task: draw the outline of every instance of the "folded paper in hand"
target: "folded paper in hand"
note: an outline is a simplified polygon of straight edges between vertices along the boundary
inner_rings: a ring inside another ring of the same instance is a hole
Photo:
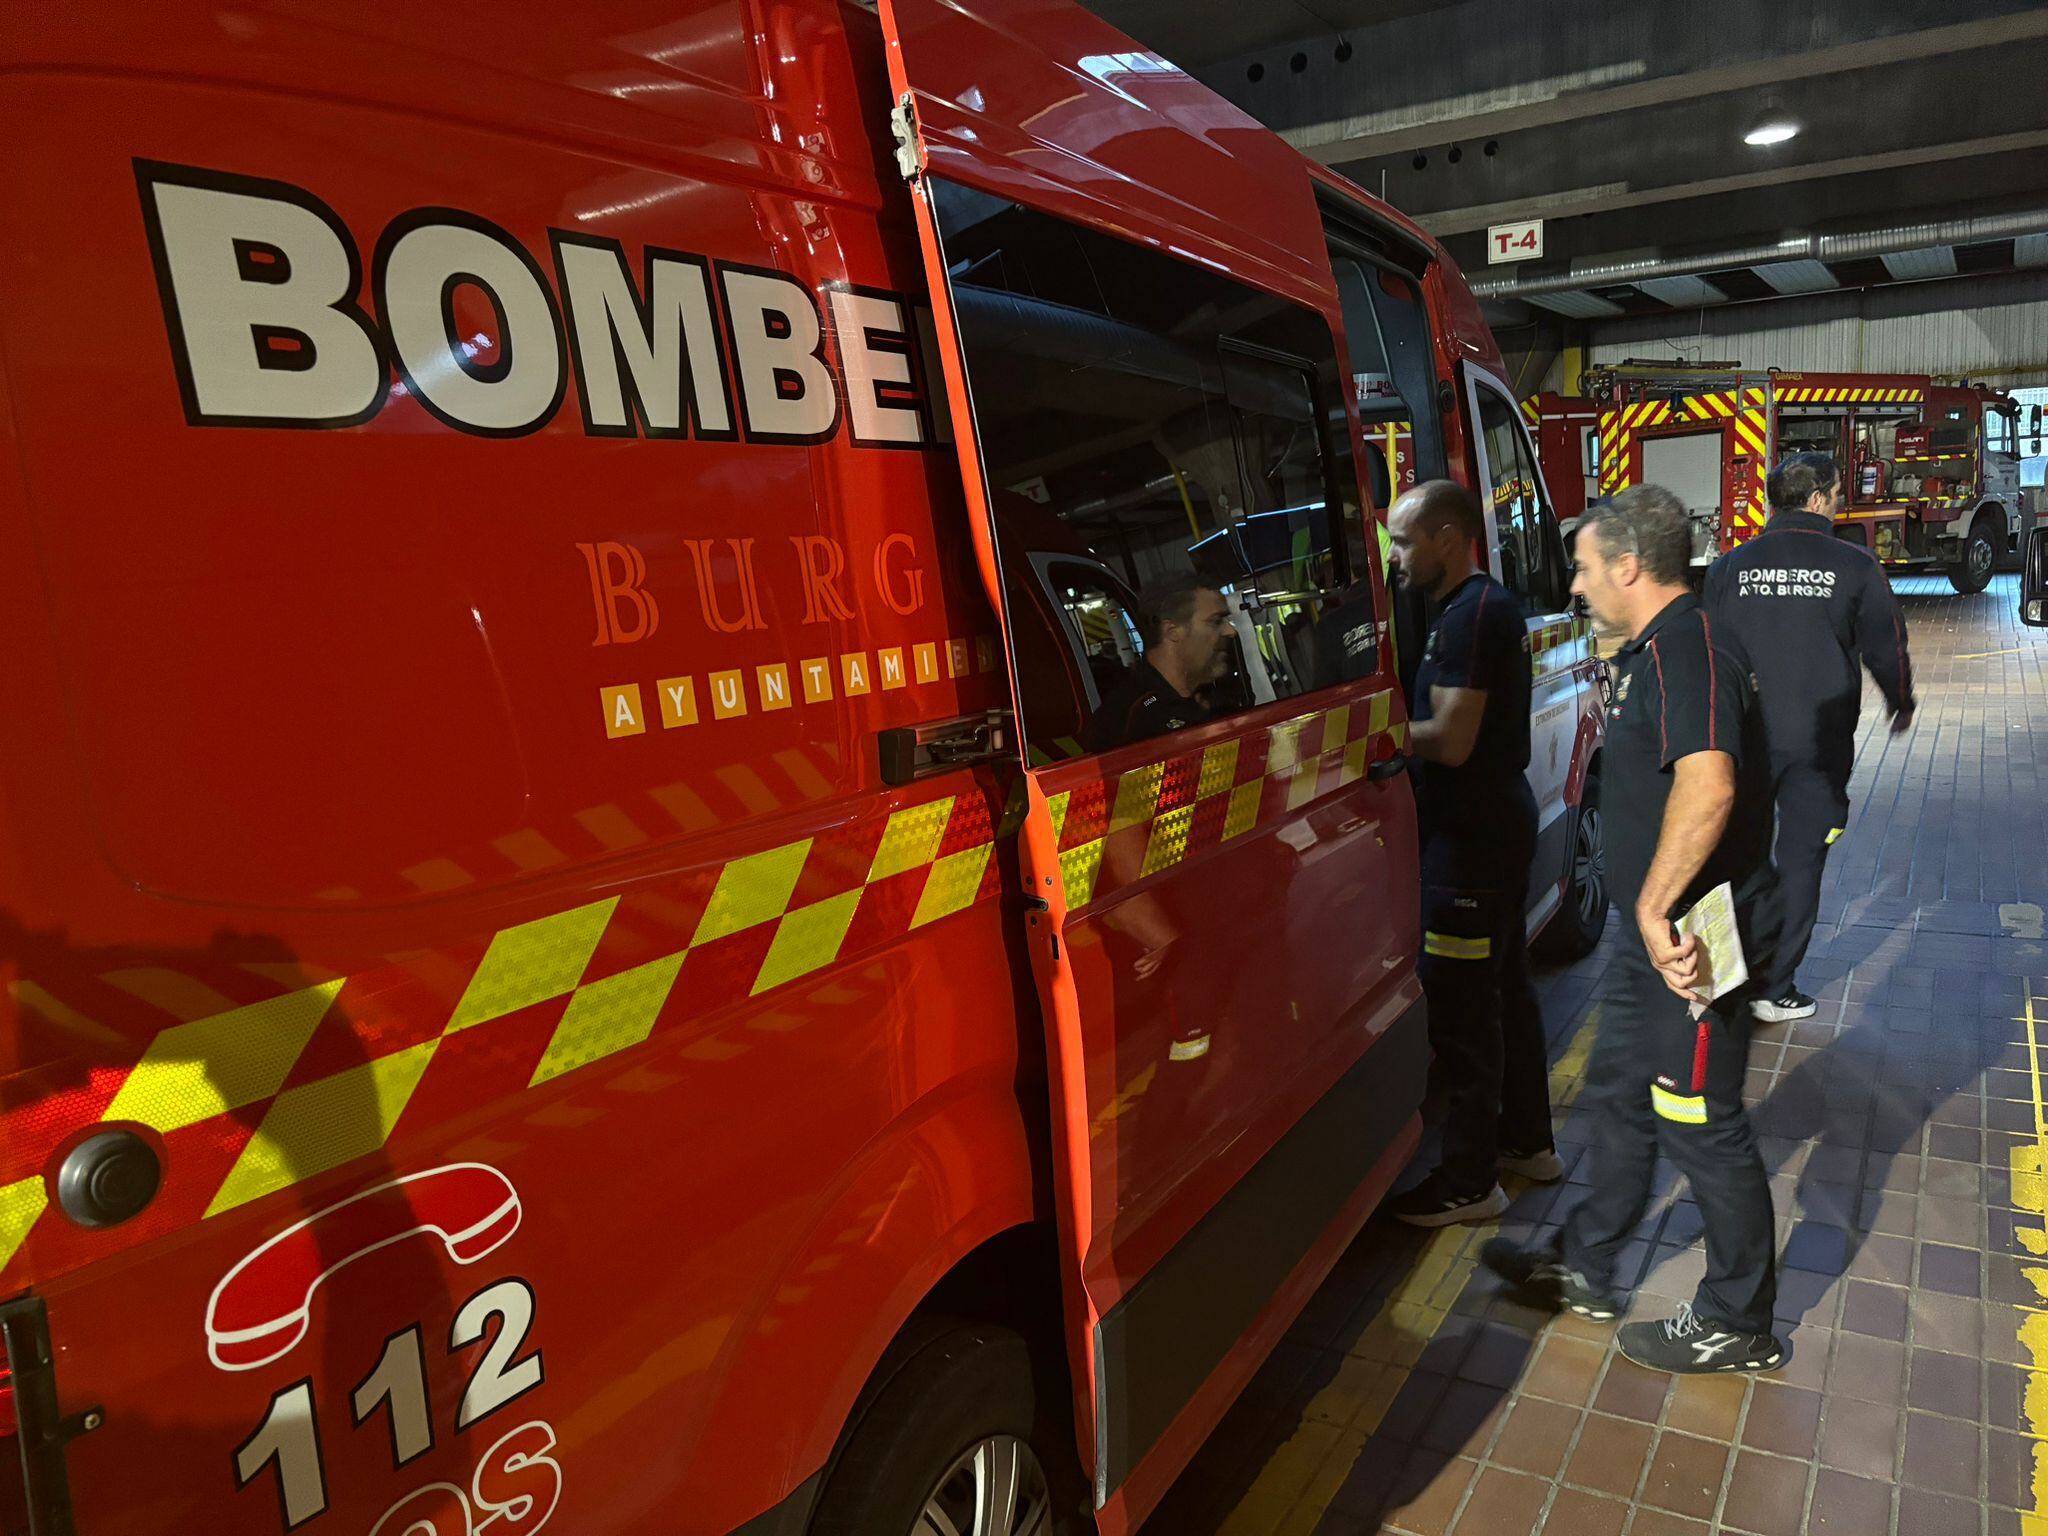
[[[1693,934],[1699,941],[1701,960],[1701,985],[1694,990],[1702,1003],[1709,1002],[1744,984],[1750,978],[1738,928],[1731,884],[1724,882],[1703,895],[1676,924],[1681,934]]]

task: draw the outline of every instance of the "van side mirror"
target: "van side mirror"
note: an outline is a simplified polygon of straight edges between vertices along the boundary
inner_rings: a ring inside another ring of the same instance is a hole
[[[2040,525],[2030,530],[2025,539],[2020,608],[2022,622],[2031,626],[2048,627],[2048,525]]]

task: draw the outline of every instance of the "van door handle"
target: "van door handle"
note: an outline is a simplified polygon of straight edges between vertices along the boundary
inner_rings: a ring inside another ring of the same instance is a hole
[[[1370,782],[1379,783],[1387,781],[1405,772],[1411,759],[1402,755],[1396,755],[1373,763],[1366,769],[1366,777]]]
[[[1009,711],[993,710],[977,715],[884,729],[877,733],[880,776],[884,784],[898,788],[926,775],[968,765],[1015,756]]]

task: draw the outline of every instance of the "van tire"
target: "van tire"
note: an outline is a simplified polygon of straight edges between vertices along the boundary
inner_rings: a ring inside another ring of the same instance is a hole
[[[1598,769],[1588,769],[1573,825],[1570,862],[1562,904],[1538,935],[1532,949],[1539,958],[1567,963],[1582,959],[1594,950],[1606,926],[1609,907],[1603,820],[1600,807],[1600,777]]]
[[[1079,1536],[1092,1528],[1085,1489],[1073,1448],[1074,1432],[1065,1389],[1045,1390],[1049,1377],[1020,1333],[997,1324],[933,1319],[885,1382],[868,1397],[831,1466],[810,1526],[811,1536],[914,1536],[927,1505],[965,1488],[994,1468],[1013,1468],[1025,1497],[1006,1536]]]
[[[1972,595],[1983,592],[1989,584],[2001,549],[2006,541],[1995,519],[1988,512],[1979,514],[1973,522],[1956,561],[1949,566],[1947,573],[1953,589],[1959,594]]]

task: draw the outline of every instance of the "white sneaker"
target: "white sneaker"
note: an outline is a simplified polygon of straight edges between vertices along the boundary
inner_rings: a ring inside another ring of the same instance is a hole
[[[1817,1000],[1793,987],[1777,998],[1752,1002],[1752,1013],[1757,1018],[1770,1024],[1801,1020],[1813,1016],[1817,1010]]]
[[[1565,1165],[1553,1148],[1546,1148],[1525,1154],[1500,1151],[1496,1164],[1498,1171],[1518,1175],[1538,1183],[1550,1183],[1562,1178],[1565,1172]]]

